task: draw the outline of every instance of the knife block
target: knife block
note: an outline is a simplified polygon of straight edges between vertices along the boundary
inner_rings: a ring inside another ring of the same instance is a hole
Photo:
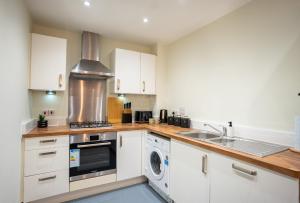
[[[132,123],[132,113],[131,109],[124,109],[122,113],[122,123]]]

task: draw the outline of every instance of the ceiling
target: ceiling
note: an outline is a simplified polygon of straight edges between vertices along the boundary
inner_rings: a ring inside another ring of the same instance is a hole
[[[60,28],[80,31],[85,30],[99,33],[103,36],[125,40],[146,44],[163,43],[167,44],[172,42],[225,15],[245,4],[251,0],[89,0],[90,6],[84,6],[84,0],[25,0],[28,5],[30,12],[35,23],[43,24]],[[149,22],[144,24],[143,18],[148,18]]]

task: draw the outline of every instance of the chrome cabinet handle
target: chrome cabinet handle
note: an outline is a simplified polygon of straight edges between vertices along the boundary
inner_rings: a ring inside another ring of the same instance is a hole
[[[43,181],[54,179],[56,178],[56,175],[52,176],[51,176],[43,178],[39,178],[38,181],[42,182]]]
[[[206,154],[202,156],[202,173],[206,175],[207,173],[207,155]]]
[[[121,135],[120,138],[120,149],[123,145],[123,139]]]
[[[77,145],[77,148],[85,148],[98,146],[102,146],[111,145],[111,142],[106,142],[102,143],[92,144],[81,145]]]
[[[243,173],[253,176],[256,176],[257,175],[257,171],[255,171],[243,168],[243,167],[238,166],[233,163],[232,166],[232,168]]]
[[[120,90],[120,79],[117,79],[117,90]]]
[[[145,81],[141,82],[143,83],[143,90],[141,91],[145,92]]]
[[[43,156],[56,154],[56,151],[50,151],[52,152],[47,152],[39,153],[40,156]]]
[[[59,87],[60,88],[61,88],[63,84],[63,79],[62,74],[59,74],[59,83],[58,81],[59,85],[58,83]]]
[[[58,140],[56,139],[51,139],[47,140],[40,140],[40,143],[54,143]]]

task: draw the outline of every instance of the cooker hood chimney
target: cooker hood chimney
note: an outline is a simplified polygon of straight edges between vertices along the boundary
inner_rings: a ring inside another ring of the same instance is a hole
[[[104,65],[100,62],[99,49],[99,34],[94,33],[85,31],[83,31],[82,36],[82,42],[81,59],[79,63],[74,66],[71,72],[71,76],[72,74],[81,75],[88,75],[99,76],[103,78],[107,78],[112,77],[114,76],[110,69],[109,69]]]

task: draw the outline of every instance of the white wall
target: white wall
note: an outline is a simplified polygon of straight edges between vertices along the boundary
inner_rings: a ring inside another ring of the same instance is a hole
[[[155,48],[156,49],[155,51],[157,55],[156,62],[156,100],[155,105],[153,111],[154,117],[159,117],[160,109],[168,109],[167,96],[167,56],[167,51],[166,46],[161,44],[157,44]]]
[[[168,108],[176,110],[181,107],[185,108],[187,114],[194,119],[221,122],[232,120],[236,124],[256,127],[290,131],[294,130],[294,119],[296,115],[300,115],[300,99],[297,95],[300,89],[300,0],[254,0],[248,4],[228,15],[169,45],[167,49]]]
[[[28,67],[30,36],[30,19],[23,0],[0,0],[0,57],[1,61],[0,68],[1,72],[0,77],[0,92],[1,96],[0,115],[0,127],[1,125],[0,139],[0,203],[15,203],[20,202],[21,147],[21,134],[20,130],[21,122],[30,118],[29,104],[28,83],[29,70]]]

